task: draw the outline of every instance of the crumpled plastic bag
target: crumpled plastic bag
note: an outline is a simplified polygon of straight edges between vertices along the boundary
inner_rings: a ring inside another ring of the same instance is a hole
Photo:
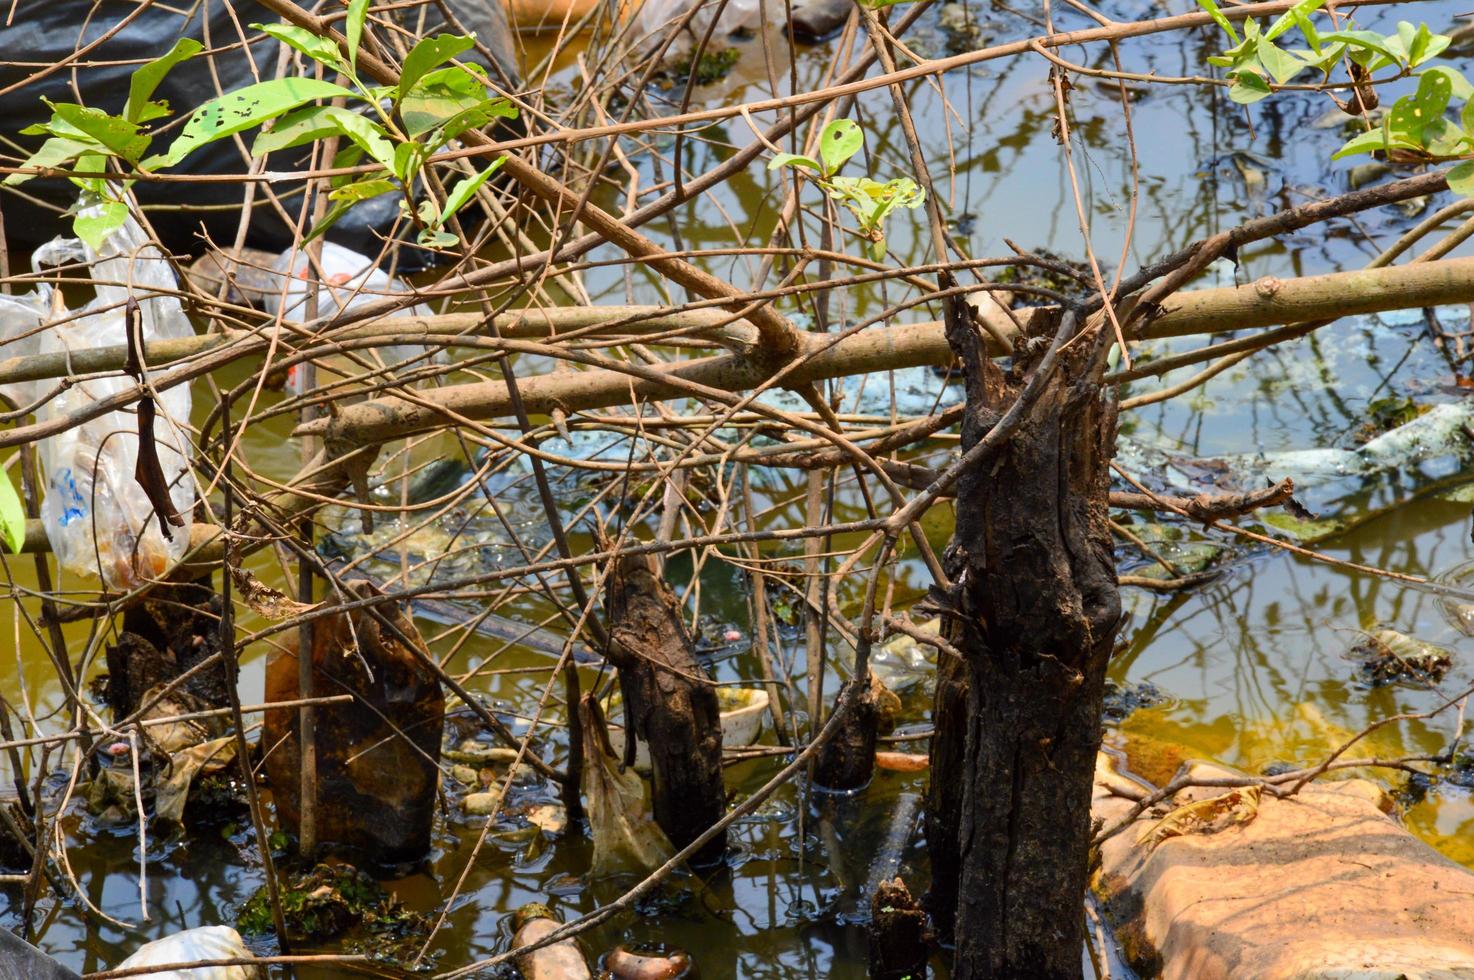
[[[317,314],[321,317],[352,311],[381,301],[389,294],[410,292],[404,283],[380,269],[372,259],[348,248],[324,241],[319,263],[323,274],[317,286]],[[262,305],[269,314],[291,320],[306,320],[309,307],[310,260],[302,249],[288,249],[279,255],[271,268],[277,277],[274,286],[262,294]],[[425,348],[416,344],[377,348],[387,366],[392,366],[425,355]],[[401,316],[428,317],[432,311],[422,302],[402,312]],[[290,379],[293,393],[300,393],[294,375]],[[436,362],[445,360],[442,354],[435,357]]]
[[[187,930],[144,944],[125,960],[117,965],[116,969],[215,960],[250,958],[254,955],[245,945],[237,930],[224,926],[207,926]],[[263,967],[252,965],[202,967],[146,974],[152,980],[262,980],[268,975]]]
[[[153,819],[172,826],[181,826],[190,788],[197,779],[224,771],[235,764],[237,744],[234,736],[222,734],[223,726],[217,718],[178,720],[208,707],[202,700],[177,691],[160,697],[162,687],[153,687],[143,697],[144,704],[158,700],[143,716],[144,721],[176,719],[142,728],[152,763],[142,771],[145,798],[151,797]],[[87,787],[86,798],[89,811],[113,823],[130,823],[137,820],[133,765],[127,758],[103,768]]]
[[[648,48],[662,43],[666,34],[684,19],[694,5],[701,8],[687,23],[681,34],[666,50],[666,60],[675,61],[689,54],[694,48],[695,42],[706,35],[714,16],[718,20],[711,36],[721,38],[739,32],[754,33],[762,29],[763,19],[762,6],[767,3],[767,22],[780,27],[787,19],[784,5],[773,0],[728,0],[723,8],[718,0],[643,0],[633,17],[633,35],[641,46]]]
[[[139,447],[136,405],[107,413],[40,442],[40,458],[45,477],[41,514],[52,549],[63,567],[80,574],[98,574],[109,588],[123,591],[164,573],[187,550],[195,489],[189,472],[187,432],[192,399],[185,384],[159,392],[154,434],[160,464],[174,508],[185,520],[184,526],[161,530],[161,519],[134,477]],[[94,284],[95,298],[78,310],[63,308],[60,295],[46,284],[29,293],[0,299],[0,358],[81,351],[127,343],[124,304],[131,297],[139,301],[143,341],[190,337],[195,333],[176,296],[177,280],[163,253],[149,242],[140,226],[130,217],[95,250],[78,239],[57,238],[34,252],[33,267],[86,265]],[[117,375],[79,380],[35,411],[38,423],[53,421],[134,386],[131,377]],[[21,408],[55,388],[56,380],[0,385],[0,392]],[[67,278],[80,278],[80,270],[67,268]]]
[[[586,696],[579,705],[583,731],[583,768],[581,781],[593,843],[592,873],[600,875],[624,871],[651,871],[661,866],[676,852],[661,828],[655,823],[643,781],[633,769],[624,767],[610,745],[607,726],[602,712],[593,696]]]

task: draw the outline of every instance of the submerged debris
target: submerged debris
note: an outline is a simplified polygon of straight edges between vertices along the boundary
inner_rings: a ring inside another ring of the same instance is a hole
[[[643,782],[633,769],[625,767],[610,745],[606,723],[596,700],[587,694],[579,705],[583,731],[584,759],[582,786],[593,843],[592,873],[599,875],[631,869],[646,871],[656,869],[676,852],[663,830],[654,821]]]
[[[1121,683],[1108,679],[1105,685],[1104,699],[1102,715],[1107,724],[1118,724],[1136,710],[1160,705],[1168,702],[1172,699],[1151,682],[1129,683]]]
[[[592,975],[576,939],[568,938],[516,957],[517,969],[524,980],[584,980]],[[519,908],[513,915],[514,936],[512,942],[514,948],[538,942],[560,927],[563,923],[550,908],[540,903],[529,903]]]
[[[385,864],[416,860],[428,850],[431,838],[445,702],[437,677],[423,664],[424,644],[414,623],[391,601],[316,620],[311,649],[317,694],[352,692],[354,702],[316,706],[312,712],[317,746],[317,829],[321,844],[359,850],[373,861]],[[295,832],[300,818],[301,752],[297,736],[299,713],[295,708],[267,711],[263,743],[271,747],[265,763],[283,827]],[[266,688],[268,702],[290,701],[299,697],[297,650],[279,648],[268,657]],[[365,581],[344,585],[345,601],[372,599],[381,594]]]
[[[279,877],[283,915],[290,943],[314,943],[337,938],[359,928],[369,939],[361,944],[363,950],[393,959],[392,948],[396,941],[426,933],[428,924],[424,916],[404,908],[365,872],[346,864],[319,864],[304,873]],[[238,917],[238,926],[248,935],[275,934],[269,893],[264,885],[243,906]]]
[[[672,980],[689,975],[692,971],[691,957],[683,950],[660,947],[638,947],[639,952],[621,944],[613,948],[603,959],[604,975],[609,980]]]
[[[1360,673],[1373,687],[1400,681],[1435,683],[1441,680],[1452,665],[1452,656],[1448,650],[1392,629],[1378,628],[1367,632],[1365,639],[1352,648],[1351,655],[1360,660]]]

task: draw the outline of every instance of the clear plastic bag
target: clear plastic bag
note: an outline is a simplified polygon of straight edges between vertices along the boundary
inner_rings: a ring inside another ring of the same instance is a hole
[[[192,405],[188,385],[177,385],[158,394],[154,438],[172,506],[185,520],[184,526],[161,529],[161,520],[135,476],[139,444],[136,405],[108,412],[40,442],[40,460],[46,478],[41,514],[52,549],[63,567],[80,574],[98,574],[111,590],[128,589],[163,574],[187,550],[195,493],[188,460],[187,425]],[[35,268],[83,262],[90,270],[96,297],[80,309],[45,313],[47,326],[36,335],[35,353],[72,352],[127,343],[124,305],[131,296],[139,302],[143,341],[191,337],[194,332],[176,297],[177,284],[172,268],[131,217],[94,251],[78,240],[57,238],[32,254]],[[124,374],[78,381],[37,410],[38,422],[55,420],[133,387],[134,381]],[[1,314],[6,338],[11,336],[12,321],[24,323],[17,307],[33,305],[29,298],[13,298]],[[33,400],[55,382],[40,382],[15,392],[16,400]],[[27,347],[30,338],[22,337],[0,347],[2,353]],[[35,303],[49,301],[51,294],[44,289],[32,294]]]
[[[318,283],[317,315],[324,316],[355,310],[384,299],[387,295],[411,291],[404,283],[382,271],[372,259],[348,248],[324,241],[320,261],[323,276]],[[262,304],[268,313],[295,320],[306,320],[308,310],[310,267],[308,256],[301,249],[289,249],[278,256],[272,270],[280,276],[289,276],[284,286],[279,279],[275,287],[264,294]],[[423,356],[426,348],[412,345],[377,348],[386,365],[392,366]],[[431,316],[431,310],[422,303],[402,311],[401,316]]]

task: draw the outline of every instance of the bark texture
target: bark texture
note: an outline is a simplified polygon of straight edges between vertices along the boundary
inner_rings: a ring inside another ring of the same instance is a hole
[[[945,561],[954,589],[951,599],[969,680],[958,839],[955,978],[1080,978],[1092,777],[1099,743],[1104,676],[1121,613],[1107,520],[1108,462],[1115,441],[1115,406],[1100,390],[1104,359],[1094,338],[1076,338],[1024,421],[1000,449],[958,481],[956,534]],[[1023,369],[1006,378],[987,357],[975,326],[949,308],[948,337],[963,364],[968,399],[962,434],[963,452],[976,444],[1023,390]]]
[[[896,878],[881,882],[871,900],[868,973],[870,980],[924,980],[928,975],[929,939],[926,913],[912,896],[902,878]]]
[[[935,736],[931,741],[928,792],[926,806],[926,839],[932,875],[931,885],[926,896],[926,904],[942,942],[951,943],[957,899],[959,845],[968,718],[968,666],[956,658],[943,654],[939,656],[933,711]],[[955,647],[960,642],[960,629],[956,619],[948,618],[942,623],[947,638]]]
[[[725,793],[721,765],[722,738],[719,709],[714,686],[696,658],[676,597],[660,577],[653,555],[628,555],[619,560],[609,580],[606,603],[611,639],[608,657],[618,669],[629,729],[626,744],[632,752],[634,737],[646,742],[651,760],[654,818],[677,849],[685,848],[725,814]],[[693,857],[694,864],[705,865],[721,861],[726,849],[726,835],[718,835]]]
[[[839,725],[839,729],[819,751],[814,777],[817,785],[825,789],[839,791],[858,790],[869,784],[874,774],[879,710],[877,693],[868,675],[864,679],[848,681],[846,686],[858,688],[853,706]]]
[[[432,832],[445,699],[438,680],[399,638],[365,610],[357,609],[317,620],[312,633],[313,689],[318,696],[353,693],[354,702],[316,706],[312,715],[317,747],[317,835],[322,846],[364,855],[371,863],[387,865],[418,860],[428,851]],[[300,749],[297,736],[299,712],[294,707],[266,711],[263,741],[272,793],[282,825],[295,832],[300,819]],[[269,703],[298,698],[298,652],[281,648],[268,657],[265,692]],[[415,624],[394,603],[377,607],[385,619],[423,648]],[[347,601],[379,594],[372,584],[360,581],[344,584]]]

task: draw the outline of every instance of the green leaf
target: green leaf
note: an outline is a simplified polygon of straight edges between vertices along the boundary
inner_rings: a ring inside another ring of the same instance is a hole
[[[455,235],[432,228],[425,228],[417,235],[417,244],[423,247],[437,250],[452,247],[458,244],[459,240]]]
[[[195,110],[167,152],[144,161],[145,169],[176,165],[195,149],[214,141],[257,126],[266,121],[314,100],[353,96],[352,92],[338,85],[311,78],[284,78],[257,83],[208,101]]]
[[[1359,134],[1346,142],[1340,149],[1333,153],[1331,159],[1335,160],[1354,155],[1386,149],[1388,145],[1388,135],[1383,127]]]
[[[485,100],[453,116],[442,125],[432,137],[435,149],[456,138],[468,130],[482,128],[499,118],[515,119],[518,114],[517,108],[507,99],[499,97]]]
[[[69,103],[48,103],[56,119],[64,121],[74,132],[84,134],[115,155],[131,163],[136,163],[149,146],[152,137],[140,132],[137,124],[118,116],[113,116],[99,110]]]
[[[464,178],[448,193],[443,211],[435,223],[436,227],[441,226],[467,203],[478,188],[482,186],[506,161],[506,156],[498,158],[482,171],[472,176]]]
[[[1321,34],[1321,40],[1327,42],[1340,42],[1352,48],[1381,54],[1391,62],[1400,62],[1399,56],[1388,45],[1382,36],[1370,31],[1335,31]]]
[[[358,202],[350,200],[337,203],[324,215],[323,219],[313,226],[311,230],[303,237],[303,244],[310,242],[323,234],[328,230]]]
[[[300,108],[277,117],[270,127],[257,135],[251,146],[251,156],[257,157],[324,139],[339,132],[333,120],[330,110],[337,107],[312,105]]]
[[[428,153],[427,148],[421,144],[413,142],[402,142],[395,147],[390,171],[407,185],[411,184],[423,165]]]
[[[1324,5],[1325,0],[1301,0],[1278,18],[1263,34],[1264,40],[1274,40],[1295,24],[1309,21],[1309,15]]]
[[[26,513],[23,505],[8,474],[0,473],[0,530],[12,554],[20,554],[24,545],[26,526]]]
[[[1474,160],[1456,165],[1448,172],[1447,181],[1451,190],[1462,197],[1474,197]]]
[[[1262,39],[1256,48],[1259,61],[1275,80],[1278,84],[1284,84],[1305,68],[1306,64],[1291,53],[1281,49],[1266,39]]]
[[[809,169],[821,174],[823,168],[819,162],[809,157],[786,152],[775,155],[769,163],[767,169],[771,171],[783,166],[791,166],[796,168]]]
[[[350,0],[348,7],[345,29],[345,33],[348,61],[351,66],[355,63],[369,6],[369,0]]]
[[[330,200],[354,203],[397,190],[397,185],[389,179],[369,177],[333,190],[328,195]]]
[[[1412,42],[1409,47],[1409,65],[1415,67],[1428,61],[1442,53],[1450,45],[1452,40],[1449,36],[1431,33],[1425,24],[1420,24]]]
[[[1272,94],[1272,90],[1265,79],[1251,70],[1242,69],[1229,76],[1232,82],[1229,91],[1229,98],[1236,103],[1246,105],[1255,103]]]
[[[259,30],[296,50],[311,59],[325,66],[352,75],[336,44],[331,40],[317,35],[294,25],[282,23],[273,25],[251,24],[252,29]]]
[[[159,115],[149,116],[150,106],[160,105],[150,101],[155,90],[174,66],[191,58],[203,50],[203,44],[191,38],[185,37],[178,39],[172,49],[163,56],[148,63],[135,70],[130,78],[129,95],[123,111],[123,118],[138,124]]]
[[[1439,118],[1424,124],[1423,140],[1428,155],[1438,158],[1453,158],[1462,154],[1462,148],[1467,140],[1467,135],[1462,128],[1454,124],[1445,118]]]
[[[1421,75],[1418,89],[1414,95],[1402,97],[1395,102],[1387,117],[1388,126],[1391,132],[1415,148],[1422,149],[1426,144],[1425,130],[1428,125],[1443,118],[1452,95],[1452,82],[1445,74],[1429,71]]]
[[[1442,65],[1426,68],[1422,74],[1437,73],[1447,78],[1451,86],[1450,90],[1453,98],[1466,102],[1474,97],[1474,87],[1461,72],[1449,66]]]
[[[474,46],[474,35],[454,35],[444,34],[420,40],[405,58],[400,78],[399,89],[401,97],[411,92],[424,75]]]
[[[1199,6],[1203,8],[1210,16],[1228,35],[1236,45],[1239,41],[1239,37],[1232,24],[1219,8],[1215,0],[1198,0]]]
[[[65,137],[52,137],[45,141],[21,166],[28,168],[58,168],[83,153],[97,149],[97,144],[89,140],[84,141]],[[7,176],[3,182],[4,186],[16,186],[32,179],[36,175],[19,173],[14,173]]]
[[[74,217],[73,224],[74,233],[94,251],[100,251],[108,235],[123,225],[128,215],[127,204],[115,201],[105,201],[100,204],[89,207]]]
[[[388,169],[392,169],[396,160],[396,145],[392,143],[383,127],[362,115],[344,108],[330,106],[325,108],[326,115],[334,124],[340,133],[364,149],[369,156]]]
[[[828,124],[821,132],[819,139],[820,158],[823,162],[825,174],[833,174],[840,170],[846,162],[862,148],[864,141],[863,132],[857,124],[848,119],[837,119]]]

